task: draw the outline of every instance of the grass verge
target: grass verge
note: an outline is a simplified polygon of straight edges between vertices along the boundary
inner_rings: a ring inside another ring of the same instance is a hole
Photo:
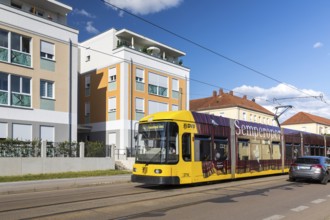
[[[106,176],[124,174],[130,174],[132,173],[128,171],[118,170],[99,170],[95,171],[91,171],[71,172],[56,173],[48,174],[31,174],[19,176],[0,176],[0,182],[12,182],[21,181],[40,180],[52,179],[71,178],[87,177],[100,176]]]

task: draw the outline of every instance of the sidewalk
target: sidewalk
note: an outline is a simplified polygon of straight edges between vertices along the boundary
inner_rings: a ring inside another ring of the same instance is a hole
[[[130,182],[131,178],[131,174],[126,174],[122,175],[103,176],[95,177],[72,178],[62,179],[41,180],[35,181],[28,181],[12,182],[0,183],[0,195],[22,193],[31,192],[46,191],[62,189],[71,188],[75,188],[87,186],[99,185],[103,185],[117,183]]]

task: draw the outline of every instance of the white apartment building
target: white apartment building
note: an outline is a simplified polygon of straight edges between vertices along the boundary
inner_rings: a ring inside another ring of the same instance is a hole
[[[67,15],[73,8],[54,0],[0,0],[0,138],[10,138],[22,140],[45,140],[53,142],[70,141],[77,141],[77,92],[78,42],[78,31],[66,25]]]

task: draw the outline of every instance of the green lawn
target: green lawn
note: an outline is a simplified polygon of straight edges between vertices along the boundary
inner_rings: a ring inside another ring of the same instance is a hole
[[[20,176],[0,176],[0,182],[9,182],[20,181],[39,180],[53,179],[70,178],[86,177],[101,176],[105,176],[123,174],[130,174],[132,173],[128,171],[118,170],[100,170],[96,171],[92,171],[72,172],[57,173],[47,174],[32,174]]]

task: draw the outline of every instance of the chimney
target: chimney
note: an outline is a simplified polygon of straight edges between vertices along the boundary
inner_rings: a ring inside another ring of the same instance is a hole
[[[217,91],[214,90],[213,93],[213,97],[216,97],[217,95]]]
[[[220,90],[219,88],[219,94],[220,96],[224,94],[222,87]]]
[[[233,95],[233,91],[230,91],[229,94],[232,95]]]
[[[247,95],[244,95],[243,98],[244,99],[246,100],[247,99]]]

